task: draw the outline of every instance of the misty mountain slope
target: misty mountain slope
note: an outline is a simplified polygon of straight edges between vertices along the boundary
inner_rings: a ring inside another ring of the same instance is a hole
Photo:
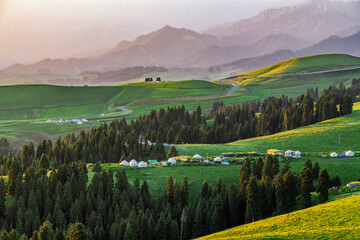
[[[333,53],[339,53],[355,55],[359,56],[360,48],[360,30],[359,32],[353,35],[346,37],[342,38],[337,36],[332,36],[322,41],[307,48],[298,51],[298,54],[302,56],[318,54]]]
[[[326,1],[327,0],[317,1],[308,1],[299,5],[289,7],[285,7],[277,9],[268,9],[251,18],[241,20],[229,25],[225,26],[216,27],[205,32],[209,34],[215,35],[221,38],[224,44],[233,44],[236,42],[241,42],[241,44],[246,44],[271,34],[282,33],[291,35],[297,38],[305,39],[312,42],[316,42],[335,34],[340,31],[354,27],[360,24],[360,15],[358,14],[360,7],[360,2],[350,2],[350,3]]]
[[[274,34],[265,37],[259,40],[252,44],[248,45],[240,46],[238,45],[221,47],[217,46],[212,46],[208,47],[193,55],[189,58],[185,60],[183,64],[186,66],[201,67],[207,67],[213,65],[221,64],[227,62],[231,62],[239,59],[240,58],[246,58],[253,57],[261,55],[265,55],[282,49],[297,50],[311,45],[310,42],[304,40],[298,39],[289,35],[283,34]]]

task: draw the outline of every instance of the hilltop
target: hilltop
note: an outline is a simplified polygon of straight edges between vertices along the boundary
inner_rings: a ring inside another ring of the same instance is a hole
[[[319,205],[295,212],[274,217],[248,224],[240,226],[200,238],[198,239],[286,239],[356,239],[360,238],[360,218],[358,214],[358,203],[360,200],[359,194],[339,199],[334,201]]]
[[[305,92],[309,88],[314,88],[318,87],[320,90],[329,86],[343,82],[345,84],[349,84],[352,78],[358,77],[360,72],[360,58],[343,54],[324,54],[322,55],[315,55],[295,58],[288,60],[263,68],[243,74],[228,78],[228,80],[239,82],[244,85],[257,84],[265,88],[270,90],[270,95],[284,95],[297,96],[301,92]]]

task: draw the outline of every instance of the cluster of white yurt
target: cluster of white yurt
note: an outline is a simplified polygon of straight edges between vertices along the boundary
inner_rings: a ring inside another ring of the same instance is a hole
[[[355,155],[354,152],[353,152],[350,150],[345,153],[346,157],[353,157]]]
[[[124,160],[119,164],[125,166],[129,166],[129,162],[125,160]]]
[[[301,152],[300,151],[296,151],[294,154],[293,158],[301,158]]]
[[[200,159],[202,158],[201,155],[197,154],[196,154],[191,158]]]
[[[292,151],[291,150],[287,150],[285,153],[285,157],[292,157]]]
[[[149,165],[143,161],[141,161],[138,165],[139,168],[145,168]]]
[[[338,153],[334,152],[333,151],[330,155],[330,157],[333,157],[334,158],[339,156]]]
[[[222,158],[218,156],[215,158],[214,157],[214,161],[217,162],[221,162],[222,160]]]
[[[177,160],[173,158],[169,158],[168,160],[169,164],[170,162],[172,166],[173,165],[177,163],[176,161]]]
[[[133,158],[130,162],[130,167],[137,167],[138,166],[138,162],[134,159]]]

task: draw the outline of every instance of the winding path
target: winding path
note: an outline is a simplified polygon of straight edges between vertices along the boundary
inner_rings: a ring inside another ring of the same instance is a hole
[[[117,116],[126,115],[132,113],[132,111],[128,109],[125,108],[125,106],[118,106],[117,108],[123,111],[123,112],[116,115]]]

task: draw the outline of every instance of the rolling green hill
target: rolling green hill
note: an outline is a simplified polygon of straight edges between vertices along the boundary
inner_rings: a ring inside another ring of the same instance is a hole
[[[299,211],[270,218],[230,229],[200,238],[204,240],[211,239],[360,239],[360,219],[358,205],[359,207],[360,195],[359,194],[347,197]]]
[[[289,149],[294,150],[298,150],[301,152],[306,152],[320,154],[320,153],[343,152],[351,149],[353,151],[360,151],[360,147],[356,139],[360,139],[360,103],[355,103],[354,105],[352,114],[328,120],[312,125],[278,133],[271,135],[247,139],[241,140],[226,144],[193,144],[177,145],[176,147],[180,154],[189,155],[195,152],[204,155],[208,154],[213,155],[217,155],[226,152],[254,152],[265,153],[267,149],[276,149],[285,150]]]
[[[269,90],[270,95],[278,96],[283,94],[293,96],[299,95],[299,92],[303,92],[310,88],[318,87],[320,91],[328,86],[342,82],[346,85],[350,83],[352,78],[359,77],[360,71],[360,58],[348,55],[340,54],[328,54],[324,55],[318,55],[296,58],[281,62],[271,66],[233,77],[228,79],[246,85],[253,84],[257,84]]]

